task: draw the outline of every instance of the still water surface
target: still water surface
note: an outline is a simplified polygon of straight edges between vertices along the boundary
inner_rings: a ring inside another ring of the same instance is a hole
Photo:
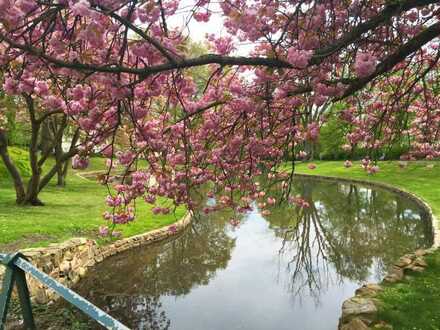
[[[229,215],[219,213],[197,220],[178,238],[114,256],[97,265],[76,289],[83,295],[121,321],[135,329],[219,330],[227,329],[336,330],[342,302],[353,294],[355,289],[365,282],[381,280],[387,268],[400,256],[419,247],[429,247],[432,243],[432,230],[427,216],[412,201],[387,191],[365,186],[308,179],[296,179],[295,190],[310,202],[311,207],[302,212],[283,206],[273,210],[271,215],[263,217],[257,209],[246,215],[237,228],[228,223]]]

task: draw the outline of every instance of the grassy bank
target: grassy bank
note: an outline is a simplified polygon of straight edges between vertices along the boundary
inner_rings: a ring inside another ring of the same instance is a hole
[[[380,319],[392,325],[394,330],[440,330],[440,273],[440,250],[426,258],[429,266],[425,272],[412,274],[403,281],[396,284],[385,285],[385,289],[379,297],[380,302],[379,315]],[[316,169],[310,170],[305,163],[297,165],[297,173],[321,175],[365,180],[390,184],[416,194],[431,206],[436,217],[440,220],[440,164],[433,162],[412,162],[405,168],[399,168],[398,162],[379,162],[380,170],[376,175],[369,175],[360,167],[359,163],[354,163],[352,168],[345,168],[342,162],[327,161],[329,162],[316,162]],[[434,164],[433,168],[426,167],[429,164]]]
[[[69,170],[66,188],[57,187],[53,181],[43,190],[40,196],[46,206],[40,207],[24,207],[15,205],[15,192],[11,182],[5,173],[0,173],[0,251],[14,251],[20,248],[28,247],[43,246],[53,242],[59,242],[75,236],[83,236],[96,238],[98,227],[104,224],[102,214],[106,208],[104,201],[107,191],[106,186],[97,183],[93,178],[87,179],[79,175],[80,171]],[[165,215],[152,215],[151,206],[141,201],[137,203],[137,219],[133,223],[118,227],[124,237],[130,236],[152,230],[174,222],[182,217],[186,211],[183,207],[178,209],[175,214]],[[104,159],[97,158],[92,160],[90,168],[84,171],[96,171],[104,168]]]
[[[427,269],[422,273],[413,273],[401,282],[394,284],[385,286],[385,290],[380,295],[381,306],[379,309],[379,318],[393,325],[393,330],[440,330],[440,252],[438,251],[426,258],[428,265]]]

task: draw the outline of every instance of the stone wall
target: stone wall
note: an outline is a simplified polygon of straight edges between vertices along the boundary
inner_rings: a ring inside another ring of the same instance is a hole
[[[344,301],[342,307],[342,314],[339,321],[339,330],[351,330],[386,329],[393,330],[392,326],[378,319],[378,309],[380,302],[376,297],[383,289],[381,284],[376,284],[370,283],[362,286],[355,291],[355,296]],[[410,272],[423,272],[427,266],[424,256],[436,250],[436,248],[432,248],[427,250],[420,249],[413,253],[401,257],[394,265],[390,267],[389,271],[383,280],[383,283],[395,283],[401,281]]]
[[[67,287],[71,287],[87,274],[88,269],[108,257],[132,248],[153,243],[167,238],[182,232],[191,223],[191,214],[188,214],[177,222],[168,226],[142,234],[119,240],[109,245],[100,246],[93,240],[85,238],[74,238],[62,243],[54,243],[44,248],[31,248],[19,251],[24,254],[32,264]],[[32,300],[40,304],[44,304],[57,299],[57,296],[52,290],[48,289],[28,275],[27,276],[29,289]],[[5,268],[0,265],[0,282],[2,279]]]

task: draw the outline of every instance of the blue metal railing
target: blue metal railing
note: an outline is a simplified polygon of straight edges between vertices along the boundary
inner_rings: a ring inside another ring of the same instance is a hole
[[[0,330],[4,330],[6,318],[14,284],[16,284],[23,318],[26,329],[36,329],[35,323],[33,318],[31,302],[25,274],[27,273],[34,278],[57,293],[67,301],[108,329],[128,330],[130,329],[73,291],[66,287],[35,267],[20,253],[12,254],[0,254],[0,264],[6,266],[6,270],[3,282],[2,291],[0,294]]]

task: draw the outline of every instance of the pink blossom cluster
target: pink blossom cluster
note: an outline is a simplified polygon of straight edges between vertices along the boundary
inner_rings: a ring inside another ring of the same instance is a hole
[[[354,66],[355,71],[358,77],[365,77],[370,75],[375,71],[376,67],[377,60],[375,56],[369,53],[358,53],[356,57],[355,63]]]
[[[289,201],[290,203],[295,205],[300,208],[308,208],[310,207],[310,203],[300,196],[298,195],[299,196],[289,197]]]
[[[299,69],[303,69],[307,67],[311,58],[313,54],[313,52],[309,50],[299,50],[295,48],[290,48],[288,51],[287,58],[288,62],[294,67]]]

